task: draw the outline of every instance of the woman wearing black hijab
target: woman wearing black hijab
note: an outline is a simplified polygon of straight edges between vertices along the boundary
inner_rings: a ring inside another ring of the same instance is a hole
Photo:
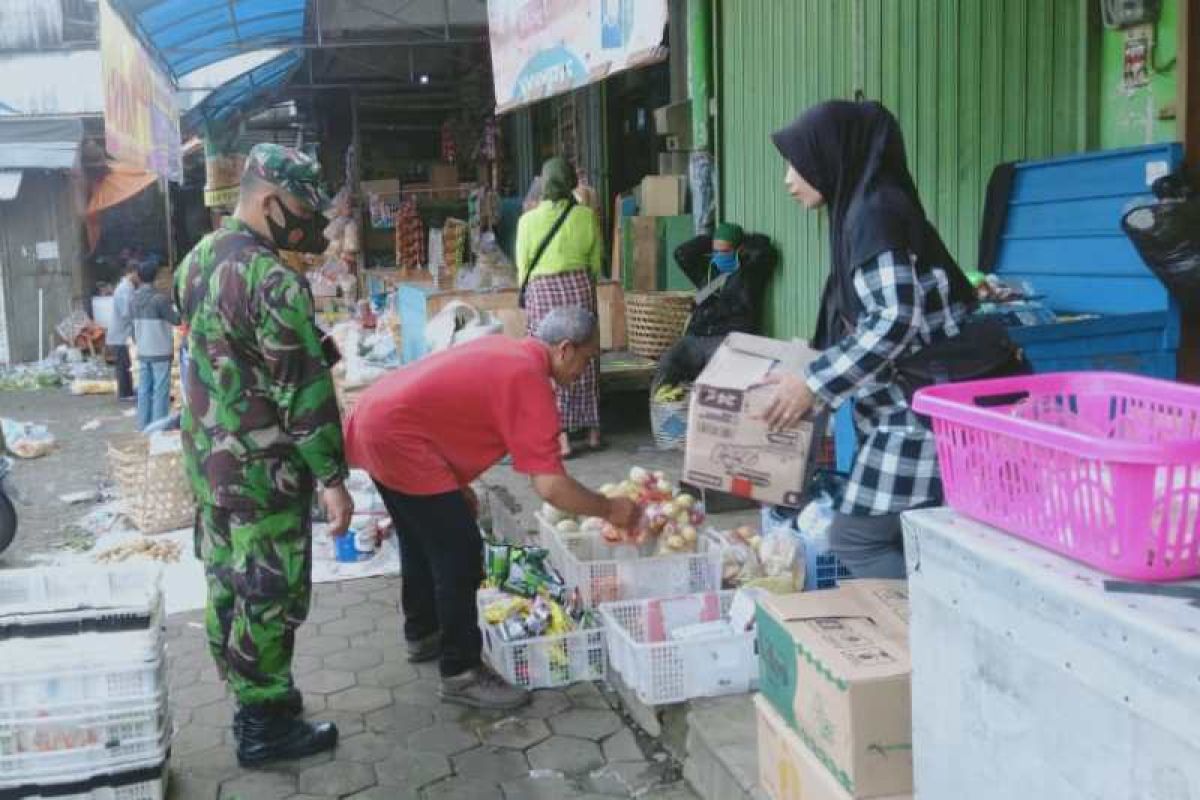
[[[876,102],[829,101],[813,107],[772,137],[788,165],[785,182],[790,194],[807,209],[828,208],[832,267],[824,289],[814,346],[823,352],[802,376],[783,377],[766,417],[775,426],[793,425],[814,406],[833,408],[852,398],[860,446],[846,494],[829,534],[834,551],[855,577],[902,578],[905,574],[900,512],[941,502],[941,487],[932,432],[910,408],[908,392],[898,379],[896,364],[943,340],[957,336],[973,304],[974,293],[925,214],[907,166],[902,135],[893,114]]]

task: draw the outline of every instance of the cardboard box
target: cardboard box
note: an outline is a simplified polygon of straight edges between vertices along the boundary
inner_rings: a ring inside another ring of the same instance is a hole
[[[686,202],[687,178],[682,175],[649,175],[644,178],[641,185],[640,212],[641,216],[677,216],[684,213]]]
[[[795,507],[800,505],[815,425],[805,420],[794,428],[772,432],[761,417],[775,390],[762,382],[768,373],[777,368],[798,373],[818,355],[802,342],[787,342],[739,333],[729,335],[699,377],[692,392],[683,478],[690,484],[759,501]]]
[[[670,151],[658,153],[658,175],[674,175],[685,176],[689,173],[691,152],[686,151]]]
[[[913,778],[910,661],[907,639],[907,589],[905,581],[864,580],[847,582],[836,589],[789,595],[769,595],[760,601],[757,617],[761,693],[850,796],[864,799],[912,792]]]
[[[655,132],[660,135],[678,134],[691,131],[692,125],[692,100],[687,100],[654,109]]]
[[[632,241],[632,258],[630,264],[625,265],[631,276],[630,287],[636,291],[656,291],[661,288],[658,284],[658,277],[662,255],[657,219],[649,216],[636,216],[629,219]]]
[[[852,800],[852,796],[821,763],[763,696],[757,695],[754,699],[757,711],[759,784],[771,800]],[[912,800],[912,794],[890,795],[877,800]]]

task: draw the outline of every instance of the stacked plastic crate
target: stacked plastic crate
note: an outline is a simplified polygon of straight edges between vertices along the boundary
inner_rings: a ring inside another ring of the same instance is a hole
[[[80,568],[0,571],[0,798],[21,797],[88,798],[92,800],[161,800],[165,795],[171,729],[168,707],[162,595],[157,571],[137,568],[106,569]]]

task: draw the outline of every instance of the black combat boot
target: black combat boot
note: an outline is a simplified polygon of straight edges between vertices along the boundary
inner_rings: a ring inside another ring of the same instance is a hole
[[[288,691],[281,700],[277,704],[280,710],[299,718],[303,713],[304,707],[302,694],[298,689],[293,686]],[[240,736],[242,714],[239,712],[235,714],[233,721],[233,730],[236,736]]]
[[[234,729],[237,740],[237,755],[241,767],[253,767],[275,761],[297,759],[335,748],[339,731],[333,723],[309,723],[294,715],[280,704],[241,706],[235,716]]]

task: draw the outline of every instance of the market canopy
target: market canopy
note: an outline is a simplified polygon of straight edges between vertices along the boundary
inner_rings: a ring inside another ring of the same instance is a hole
[[[221,85],[185,114],[183,120],[183,128],[194,132],[207,122],[220,122],[274,94],[286,83],[300,65],[302,57],[299,51],[292,50],[281,54],[261,65]]]
[[[83,134],[82,122],[76,118],[25,118],[5,117],[0,120],[0,169],[36,169],[69,170],[77,166]]]
[[[304,39],[306,0],[112,0],[112,5],[127,21],[140,38],[161,60],[176,79],[195,70],[247,51],[300,44]]]

